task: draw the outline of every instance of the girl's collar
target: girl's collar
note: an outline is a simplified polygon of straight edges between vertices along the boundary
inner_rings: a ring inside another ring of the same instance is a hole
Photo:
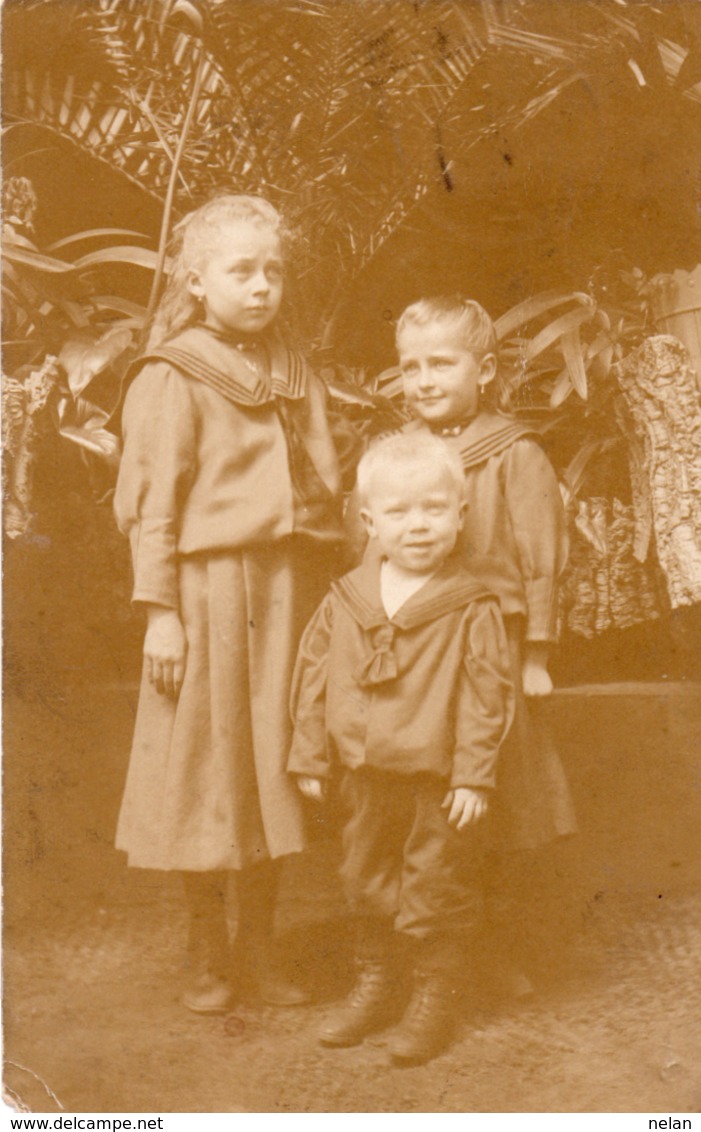
[[[248,335],[244,336],[238,335],[233,332],[222,331],[209,325],[202,320],[197,325],[217,340],[236,350],[243,364],[256,381],[262,382],[264,387],[270,387],[270,353],[263,338],[259,336]]]
[[[289,350],[276,332],[259,340],[260,351],[243,351],[236,349],[236,342],[200,322],[192,325],[137,360],[133,367],[141,367],[145,362],[158,359],[168,361],[187,375],[197,379],[210,386],[235,403],[250,405],[270,403],[275,397],[295,401],[305,398],[310,374],[304,358],[294,351]]]
[[[223,342],[235,348],[241,352],[249,352],[264,347],[266,339],[264,335],[248,335],[237,333],[233,331],[223,331],[210,325],[203,321],[194,324],[205,330],[214,337]]]
[[[478,414],[474,414],[459,421],[451,424],[445,424],[441,425],[439,421],[434,425],[429,425],[430,431],[436,435],[443,437],[458,437],[468,426],[472,424]]]

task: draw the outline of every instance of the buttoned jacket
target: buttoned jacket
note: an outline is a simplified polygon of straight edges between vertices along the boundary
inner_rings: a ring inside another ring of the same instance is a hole
[[[299,651],[292,692],[292,712],[296,727],[288,767],[294,773],[323,778],[330,774],[335,761],[349,768],[367,766],[404,774],[427,772],[439,775],[453,786],[494,789],[499,748],[513,716],[513,687],[510,676],[508,648],[498,603],[481,584],[474,581],[452,556],[390,619],[385,615],[380,596],[380,561],[369,560],[335,583],[306,630]]]

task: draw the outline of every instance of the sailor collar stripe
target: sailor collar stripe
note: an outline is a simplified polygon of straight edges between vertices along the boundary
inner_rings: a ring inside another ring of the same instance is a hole
[[[473,440],[469,434],[469,429],[463,434],[462,441],[458,445],[458,450],[465,470],[481,463],[492,456],[500,453],[513,444],[516,440],[528,437],[540,437],[537,429],[518,422],[508,422],[501,427],[495,429],[486,435]]]
[[[412,597],[389,619],[382,606],[369,600],[359,587],[353,575],[358,575],[358,581],[362,583],[363,567],[332,584],[332,590],[344,608],[366,632],[388,623],[402,630],[411,630],[464,607],[474,601],[492,597],[491,593],[479,583],[467,577],[445,577],[435,576],[416,594]]]
[[[199,342],[200,332],[194,329],[142,357],[134,365],[135,370],[150,362],[167,361],[186,376],[192,378],[213,389],[229,401],[247,407],[263,406],[278,398],[294,401],[304,398],[307,387],[307,367],[302,357],[277,342],[270,348],[271,380],[269,384],[254,374],[235,345],[208,340],[207,352],[214,355],[218,364],[205,359]]]

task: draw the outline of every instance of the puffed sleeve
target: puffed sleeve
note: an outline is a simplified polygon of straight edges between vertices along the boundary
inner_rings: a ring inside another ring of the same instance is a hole
[[[330,771],[330,747],[326,726],[326,689],[329,646],[333,622],[333,597],[329,593],[311,619],[302,637],[293,676],[290,705],[294,727],[292,744],[287,766],[289,772],[318,778],[327,777]]]
[[[130,538],[134,576],[133,601],[158,604],[177,609],[179,605],[177,557],[179,518],[194,475],[196,455],[196,420],[187,379],[164,362],[144,366],[127,393],[123,417],[124,446],[114,500],[115,513],[119,529]]]
[[[360,497],[356,486],[349,497],[345,508],[343,524],[345,539],[345,560],[347,570],[351,570],[362,561],[368,547],[368,534],[360,514],[361,508]]]
[[[554,641],[557,635],[558,580],[565,566],[568,552],[568,539],[565,513],[556,475],[546,455],[535,441],[522,439],[515,442],[504,456],[504,488],[506,503],[516,543],[527,608],[526,641]]]
[[[463,666],[456,709],[456,741],[450,787],[495,788],[499,749],[513,721],[515,697],[510,667],[510,655],[501,613],[496,600],[486,599],[473,604],[469,610]]]
[[[350,421],[342,413],[327,408],[326,412],[329,425],[340,468],[341,482],[344,491],[351,491],[355,483],[357,465],[365,449],[365,445],[362,437]]]

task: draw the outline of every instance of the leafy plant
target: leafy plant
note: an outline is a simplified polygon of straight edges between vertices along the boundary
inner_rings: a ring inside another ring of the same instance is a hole
[[[640,269],[630,267],[620,253],[614,253],[608,264],[597,267],[583,292],[543,291],[507,310],[496,322],[499,350],[500,378],[506,388],[514,411],[532,420],[559,450],[555,455],[567,503],[572,504],[585,486],[590,465],[628,445],[628,424],[622,412],[612,367],[654,330],[646,281]],[[327,362],[320,368],[332,396],[369,436],[402,423],[409,416],[403,402],[400,368],[394,366],[376,375]]]
[[[134,274],[151,274],[157,260],[153,250],[125,240],[146,239],[140,233],[118,229],[90,229],[61,239],[42,252],[32,241],[36,200],[30,183],[14,178],[4,187],[5,221],[3,228],[3,398],[9,421],[5,442],[9,470],[5,486],[10,504],[5,520],[13,536],[27,532],[31,511],[31,467],[47,413],[62,437],[80,448],[96,482],[104,491],[105,481],[93,466],[96,458],[114,470],[119,460],[119,443],[111,419],[120,402],[122,380],[144,326],[145,308],[132,294],[139,289]],[[104,288],[121,269],[125,294],[107,293]]]
[[[522,129],[574,84],[621,71],[640,93],[651,87],[662,101],[699,97],[695,79],[700,49],[692,22],[673,5],[586,0],[576,5],[456,0],[380,0],[360,5],[328,0],[95,0],[25,0],[6,9],[5,115],[16,153],[70,146],[115,180],[164,205],[158,252],[150,250],[146,236],[97,226],[40,249],[20,214],[32,204],[18,192],[10,217],[4,273],[7,366],[15,376],[59,357],[61,386],[59,427],[88,451],[99,449],[123,370],[158,296],[171,223],[226,181],[235,191],[263,192],[286,211],[299,234],[295,259],[300,330],[317,348],[335,397],[365,430],[401,417],[400,383],[394,370],[373,378],[342,366],[336,334],[340,316],[357,298],[364,274],[387,242],[412,225],[433,185],[451,190],[456,169],[494,136]],[[632,335],[636,311],[611,303],[604,272],[582,293],[547,292],[501,317],[499,329],[517,407],[550,420],[553,429],[565,413],[577,438],[573,476],[583,476],[582,453],[616,438],[608,371]],[[71,416],[82,401],[91,404],[112,389],[98,416]]]
[[[680,98],[691,92],[697,48],[692,26],[670,5],[622,5],[616,0],[583,0],[575,5],[457,0],[390,0],[340,3],[333,0],[96,0],[30,0],[7,7],[4,37],[14,45],[6,67],[5,108],[12,136],[26,132],[28,148],[41,136],[47,147],[70,144],[141,193],[166,203],[164,225],[196,205],[224,180],[238,191],[263,192],[286,210],[302,234],[297,247],[298,303],[304,336],[324,346],[334,345],[339,316],[353,302],[364,273],[387,242],[419,216],[421,203],[434,185],[451,189],[457,165],[468,163],[478,145],[527,125],[574,83],[622,69],[640,91],[652,85],[660,98]],[[584,389],[573,326],[566,369]],[[557,392],[565,396],[569,387],[564,377]]]
[[[3,227],[3,259],[2,282],[4,299],[3,346],[8,368],[40,362],[47,353],[56,353],[73,341],[95,341],[108,330],[122,329],[129,332],[130,341],[143,322],[145,308],[137,299],[139,287],[134,278],[133,268],[143,269],[147,279],[157,263],[154,252],[141,244],[126,243],[135,239],[145,241],[149,238],[138,232],[113,228],[93,229],[72,234],[41,250],[32,242],[33,219],[18,220],[13,209],[13,199],[32,188],[24,178],[12,178],[4,188],[6,222]],[[122,295],[111,293],[121,268],[126,287]]]

